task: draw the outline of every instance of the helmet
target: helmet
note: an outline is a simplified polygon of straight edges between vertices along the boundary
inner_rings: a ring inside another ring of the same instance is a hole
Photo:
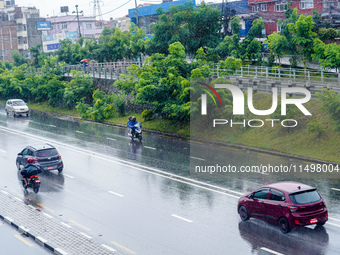
[[[28,158],[27,161],[27,163],[33,163],[35,161],[31,158]]]
[[[131,119],[132,121],[136,121],[136,117],[134,115]]]

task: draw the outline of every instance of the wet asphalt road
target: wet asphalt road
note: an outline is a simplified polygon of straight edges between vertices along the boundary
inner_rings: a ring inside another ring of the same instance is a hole
[[[270,254],[274,252],[285,254],[339,254],[340,225],[339,200],[340,191],[339,174],[324,175],[300,173],[262,174],[258,173],[198,174],[194,172],[195,168],[203,165],[230,164],[236,167],[256,165],[263,163],[276,165],[307,164],[305,162],[232,148],[186,141],[147,133],[143,133],[143,143],[132,143],[127,136],[126,129],[84,122],[73,122],[45,115],[33,114],[28,118],[15,118],[6,116],[0,106],[0,159],[1,169],[0,188],[21,198],[27,203],[37,206],[68,224],[125,254]],[[239,196],[264,184],[283,180],[296,180],[316,186],[326,201],[329,211],[330,220],[322,229],[304,228],[298,229],[287,235],[283,235],[276,227],[254,219],[247,222],[241,222],[236,211],[237,201]],[[20,185],[15,163],[16,156],[25,146],[43,142],[52,143],[59,150],[65,164],[64,173],[50,172],[41,174],[42,187],[38,194],[24,194]],[[199,181],[221,187],[221,189],[199,184]],[[180,178],[176,175],[191,179]]]

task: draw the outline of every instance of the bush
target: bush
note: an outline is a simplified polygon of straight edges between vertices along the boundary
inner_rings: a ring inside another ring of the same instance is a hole
[[[153,115],[153,112],[150,110],[144,110],[142,113],[142,119],[143,117],[144,121],[148,121],[152,119]]]

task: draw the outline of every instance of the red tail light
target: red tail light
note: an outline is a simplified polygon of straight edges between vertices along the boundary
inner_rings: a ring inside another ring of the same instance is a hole
[[[33,158],[34,163],[38,163],[39,162],[39,158]]]
[[[289,210],[292,212],[296,212],[298,208],[299,207],[293,206],[288,206]]]
[[[38,178],[38,175],[34,175],[36,176],[30,176],[30,179],[37,178]]]
[[[61,159],[61,155],[59,153],[58,158]]]

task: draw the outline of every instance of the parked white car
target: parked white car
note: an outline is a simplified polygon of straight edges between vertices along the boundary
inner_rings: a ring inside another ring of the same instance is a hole
[[[20,116],[26,115],[24,116],[29,116],[29,109],[27,105],[23,100],[19,99],[11,99],[6,102],[5,110],[7,115],[11,114],[12,113],[14,117],[17,116],[22,115]]]

